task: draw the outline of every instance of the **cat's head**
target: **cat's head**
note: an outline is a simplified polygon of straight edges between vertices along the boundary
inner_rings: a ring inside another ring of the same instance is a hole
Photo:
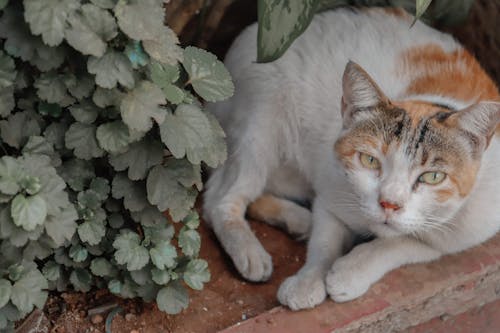
[[[457,212],[466,200],[475,183],[483,154],[491,139],[500,120],[500,103],[482,102],[459,111],[425,102],[413,101],[398,102],[389,100],[365,71],[357,64],[349,62],[344,73],[342,106],[343,130],[334,148],[337,157],[345,169],[346,177],[352,185],[357,207],[370,222],[369,229],[378,234],[391,234],[412,233],[424,230],[445,229],[448,222]]]

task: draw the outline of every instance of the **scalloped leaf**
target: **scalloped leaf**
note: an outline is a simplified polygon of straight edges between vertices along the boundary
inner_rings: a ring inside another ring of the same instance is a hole
[[[174,156],[179,159],[185,156],[193,164],[199,164],[203,161],[212,167],[215,167],[224,161],[227,155],[226,146],[224,140],[225,135],[222,129],[213,116],[204,112],[197,105],[180,104],[174,113],[168,112],[163,123],[160,124],[160,134],[163,142]]]
[[[76,157],[86,160],[103,156],[105,152],[99,146],[96,137],[96,126],[91,124],[85,124],[76,122],[71,125],[65,135],[65,143],[67,148],[73,150]]]
[[[96,75],[95,80],[97,85],[103,88],[110,89],[116,87],[118,83],[130,89],[134,87],[134,82],[133,69],[131,64],[127,57],[122,53],[114,51],[109,51],[99,58],[92,56],[89,59],[87,65],[88,72]]]
[[[166,286],[161,289],[158,293],[156,299],[159,309],[169,314],[177,314],[187,307],[189,303],[189,299],[187,291],[178,281],[173,281]]]
[[[130,144],[130,145],[127,151],[118,155],[110,155],[109,161],[116,171],[123,171],[128,169],[128,177],[132,180],[140,180],[145,178],[150,168],[161,163],[163,158],[163,146],[161,142],[148,139],[145,139],[138,142]]]
[[[203,98],[208,101],[218,101],[226,99],[232,96],[234,92],[234,85],[228,71],[222,62],[218,60],[216,56],[202,49],[194,47],[188,47],[184,49],[184,56],[183,65],[189,76],[189,81],[196,92]]]
[[[132,39],[137,40],[154,40],[161,32],[164,20],[164,10],[162,7],[162,1],[158,0],[134,0],[128,1],[120,0],[114,9],[115,15],[117,18],[120,29]]]
[[[120,109],[123,120],[129,128],[138,131],[149,131],[153,124],[152,118],[158,123],[162,123],[164,120],[167,113],[165,109],[161,108],[160,105],[167,103],[161,89],[149,81],[141,81],[135,89],[130,92],[123,98]]]
[[[67,18],[72,13],[80,6],[80,1],[76,0],[46,0],[42,1],[36,0],[24,0],[24,6],[25,10],[24,14],[26,22],[28,22],[34,35],[41,35],[44,42],[50,46],[57,46],[63,41]]]
[[[114,38],[117,34],[117,27],[113,16],[106,10],[98,7],[92,4],[83,4],[80,9],[72,13],[68,17],[68,27],[65,31],[65,38],[72,47],[86,55],[92,55],[96,57],[101,57],[105,52],[107,47],[106,42]]]
[[[19,193],[12,201],[11,206],[11,215],[13,219],[15,225],[23,228],[28,231],[34,230],[37,226],[43,224],[47,215],[47,206],[45,201],[40,195],[36,195],[27,197]]]
[[[208,264],[205,260],[201,259],[193,259],[187,264],[186,269],[183,275],[183,278],[187,285],[193,289],[198,290],[202,290],[204,284],[210,280],[210,273],[208,269]]]
[[[144,267],[149,261],[149,255],[148,250],[144,247],[140,245],[140,236],[134,232],[128,231],[123,231],[120,235],[116,237],[115,241],[113,242],[113,246],[116,250],[114,256],[118,264],[127,265],[127,269],[130,271],[134,270],[138,270]]]

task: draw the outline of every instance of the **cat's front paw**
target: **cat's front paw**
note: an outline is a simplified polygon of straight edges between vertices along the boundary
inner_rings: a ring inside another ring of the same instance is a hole
[[[311,308],[323,302],[326,297],[326,293],[324,279],[323,275],[318,273],[300,273],[299,273],[286,279],[279,288],[277,297],[281,304],[288,306],[291,310],[297,310]]]
[[[257,282],[267,281],[271,276],[273,268],[272,258],[257,240],[254,240],[242,245],[241,249],[237,253],[233,253],[231,256],[236,267],[243,277],[250,281]]]
[[[367,275],[356,263],[352,263],[348,258],[344,257],[339,259],[336,261],[327,275],[326,280],[326,289],[331,298],[336,302],[344,302],[352,300],[364,294],[369,288],[372,282]]]

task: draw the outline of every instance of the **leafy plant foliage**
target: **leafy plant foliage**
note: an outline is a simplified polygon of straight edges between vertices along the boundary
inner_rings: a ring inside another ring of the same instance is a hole
[[[193,47],[181,48],[175,34],[163,24],[164,12],[161,0],[46,0],[2,1],[0,6],[0,196],[0,332],[13,330],[13,322],[20,319],[37,307],[43,307],[49,289],[88,291],[94,286],[108,287],[111,292],[126,297],[140,297],[148,301],[156,300],[163,311],[176,314],[189,305],[187,287],[200,290],[210,277],[206,261],[197,258],[200,249],[199,218],[193,208],[197,193],[202,189],[201,162],[214,168],[226,159],[226,150],[223,131],[213,116],[204,111],[200,100],[217,101],[230,97],[234,89],[229,73],[213,54]],[[182,224],[176,232],[163,213],[167,209],[172,220]]]
[[[310,23],[315,13],[344,6],[381,6],[402,7],[418,19],[422,17],[425,21],[436,22],[442,25],[450,25],[459,23],[465,19],[474,0],[299,0],[295,1],[283,0],[258,0],[258,47],[257,62],[270,62],[280,58],[296,38],[302,34]]]

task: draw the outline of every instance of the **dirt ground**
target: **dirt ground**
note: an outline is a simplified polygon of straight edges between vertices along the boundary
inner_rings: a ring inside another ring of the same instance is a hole
[[[297,271],[303,263],[305,254],[305,244],[296,242],[290,238],[283,232],[260,223],[252,222],[252,227],[264,246],[273,257],[274,265],[274,272],[269,282],[260,284],[249,283],[242,280],[238,275],[229,259],[223,252],[211,231],[203,223],[200,228],[202,239],[201,257],[208,261],[212,277],[202,292],[192,292],[190,298],[191,303],[188,309],[176,316],[170,316],[158,310],[155,304],[145,304],[136,300],[119,300],[105,291],[97,291],[85,294],[72,293],[56,294],[51,296],[44,310],[51,323],[51,333],[82,333],[105,332],[105,323],[107,312],[92,316],[87,315],[90,310],[103,305],[118,304],[124,311],[114,316],[111,333],[156,333],[160,332],[199,333],[215,332],[263,312],[277,305],[276,296],[277,289],[282,280]],[[500,19],[500,1],[476,0],[470,16],[465,25],[450,31],[473,52],[485,68],[499,83],[500,81],[500,32],[497,25]],[[210,50],[222,58],[230,43],[240,30],[256,19],[256,1],[243,1],[239,0],[229,9],[221,23],[219,31],[209,45]]]
[[[78,333],[105,332],[104,323],[107,313],[88,317],[88,310],[103,305],[117,303],[124,311],[115,316],[112,325],[112,333],[157,333],[161,332],[190,333],[212,333],[254,316],[278,305],[276,298],[277,288],[284,279],[298,270],[304,262],[305,244],[291,239],[284,232],[257,222],[251,222],[252,228],[267,250],[273,256],[274,270],[271,280],[266,283],[249,283],[241,279],[228,258],[223,252],[213,234],[203,223],[200,228],[202,239],[201,257],[207,260],[211,271],[211,279],[202,292],[191,292],[189,308],[177,316],[171,316],[159,311],[155,304],[143,304],[139,301],[122,301],[102,291],[85,294],[69,293],[51,297],[44,309],[53,325],[52,333]]]

